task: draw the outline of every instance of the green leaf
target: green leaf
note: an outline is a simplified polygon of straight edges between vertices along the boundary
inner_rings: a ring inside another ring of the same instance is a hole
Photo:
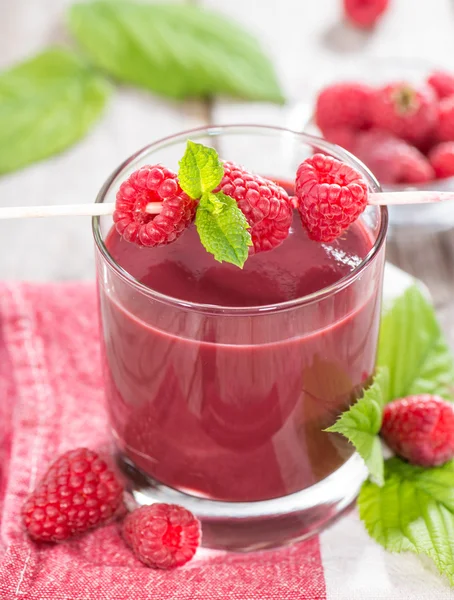
[[[440,572],[447,575],[452,586],[454,583],[454,460],[439,468],[427,469],[410,465],[394,457],[385,462],[385,483],[382,488],[369,481],[363,485],[358,501],[360,515],[371,537],[391,552],[411,551],[415,553],[422,553],[432,558]]]
[[[452,401],[454,393],[454,363],[452,354],[443,336],[433,308],[416,285],[406,289],[404,294],[394,301],[389,309],[384,311],[381,325],[377,365],[389,368],[390,381],[388,401],[407,395],[425,393],[437,394]]]
[[[178,177],[181,188],[193,199],[199,199],[203,193],[210,192],[218,186],[222,179],[224,172],[223,166],[215,149],[188,140],[186,150],[184,156],[179,162],[179,168]]]
[[[242,268],[248,256],[248,247],[252,245],[251,237],[248,231],[249,226],[244,215],[237,205],[236,201],[220,191],[216,194],[207,193],[203,195],[197,209],[195,223],[202,244],[209,253],[213,254],[216,260],[220,262],[225,261]],[[222,208],[218,205],[220,201]]]
[[[382,411],[386,400],[389,376],[387,369],[382,369],[377,372],[373,383],[364,393],[362,398],[341,415],[335,424],[325,431],[340,433],[350,441],[364,460],[372,478],[379,485],[383,485],[384,462],[380,440],[378,436],[382,422]]]
[[[0,174],[15,170],[64,150],[86,134],[95,121],[99,118],[110,92],[110,85],[96,74],[71,52],[60,49],[50,49],[0,75]]]
[[[144,4],[122,1],[99,1],[77,4],[71,8],[69,19],[70,28],[79,43],[95,64],[119,80],[142,87],[171,98],[203,97],[222,94],[258,101],[268,101],[282,103],[283,99],[273,67],[255,39],[238,25],[218,14],[187,4],[174,3],[158,4]]]

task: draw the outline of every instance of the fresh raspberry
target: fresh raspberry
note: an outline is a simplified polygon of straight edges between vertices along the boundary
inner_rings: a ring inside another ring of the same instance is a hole
[[[441,100],[438,107],[438,124],[436,134],[437,139],[440,141],[454,141],[454,96],[448,97]]]
[[[244,169],[231,162],[225,162],[223,179],[216,191],[220,191],[235,199],[239,207],[245,216],[250,228],[253,245],[249,253],[271,250],[281,244],[288,236],[293,214],[292,207],[287,192],[281,187],[272,181],[250,173]]]
[[[405,144],[400,146],[396,158],[400,171],[400,182],[404,184],[419,184],[428,182],[435,179],[435,172],[428,159],[416,148],[410,145]]]
[[[149,506],[142,506],[131,513],[126,517],[123,527],[123,533],[125,540],[137,557],[145,564],[153,568],[170,569],[183,565],[193,558],[201,539],[201,526],[197,518],[190,512],[181,506],[169,504],[156,503]]]
[[[431,74],[427,80],[427,82],[433,89],[437,95],[439,99],[442,99],[454,95],[454,75],[450,73],[442,71],[436,71]]]
[[[317,98],[315,110],[315,123],[326,137],[330,130],[340,127],[348,127],[352,129],[359,129],[366,128],[370,123],[369,103],[373,95],[373,89],[365,84],[344,82],[346,83],[338,83],[325,87],[319,94]]]
[[[454,142],[442,142],[432,149],[429,154],[429,159],[437,178],[445,178],[454,176]]]
[[[354,152],[355,145],[358,132],[346,126],[340,126],[328,129],[325,129],[323,133],[325,139],[331,143],[338,145],[347,150],[351,152]]]
[[[387,405],[384,410],[381,434],[387,444],[396,454],[414,464],[426,467],[431,467],[443,464],[454,457],[454,404],[450,403],[435,395],[423,394],[408,397],[394,401]]]
[[[389,0],[344,0],[344,11],[347,18],[355,25],[361,28],[369,28],[373,27],[387,9],[389,5]]]
[[[399,82],[387,85],[377,90],[370,101],[371,118],[375,127],[385,130],[415,145],[423,144],[435,129],[437,118],[437,99],[433,90],[428,86],[415,87],[408,83]]]
[[[368,191],[366,183],[361,175],[354,169],[348,165],[334,158],[321,154],[316,154],[306,160],[298,167],[296,181],[296,192],[298,208],[303,225],[308,232],[310,239],[323,242],[330,242],[340,236],[359,216],[367,206]]]
[[[404,141],[382,130],[373,129],[358,134],[353,153],[364,162],[382,184],[423,183],[435,179],[435,173],[428,160],[418,149]]]
[[[47,541],[61,541],[106,522],[120,507],[122,500],[122,486],[104,461],[94,452],[85,448],[80,448],[65,453],[52,464],[35,490],[27,499],[22,509],[23,522],[30,536],[36,540]]]
[[[151,247],[168,244],[176,240],[194,219],[196,207],[196,202],[187,196],[180,188],[176,174],[161,165],[144,166],[130,175],[128,179],[122,183],[116,197],[116,206],[113,216],[117,231],[125,240],[141,245]],[[158,215],[145,213],[145,208],[149,202],[162,202],[162,210]]]

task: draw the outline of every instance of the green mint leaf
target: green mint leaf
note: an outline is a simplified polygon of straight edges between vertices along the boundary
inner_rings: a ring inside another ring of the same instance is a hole
[[[195,223],[202,244],[209,253],[213,254],[215,259],[220,262],[228,262],[242,268],[248,256],[248,247],[252,245],[251,237],[248,231],[249,226],[244,215],[237,205],[236,201],[220,191],[218,194],[206,193],[202,196],[197,209]]]
[[[382,488],[371,482],[364,483],[358,499],[359,512],[370,536],[390,552],[408,551],[429,556],[435,563],[441,573],[447,575],[452,586],[454,583],[454,460],[441,467],[429,469],[413,466],[394,457],[385,462],[385,482]]]
[[[99,77],[72,52],[61,49],[51,49],[0,74],[0,173],[10,172],[62,151],[84,136],[101,114],[110,92],[110,86],[104,79]]]
[[[351,442],[365,462],[372,478],[378,485],[383,485],[384,479],[384,462],[379,434],[382,422],[382,411],[386,401],[389,375],[387,369],[380,369],[377,373],[373,383],[364,393],[362,397],[347,411],[342,414],[334,425],[324,431],[331,432],[336,432],[341,434]]]
[[[384,311],[381,325],[377,365],[388,368],[390,380],[388,401],[407,395],[425,393],[438,394],[451,401],[454,395],[454,363],[453,356],[443,336],[433,307],[416,285],[409,288]]]
[[[222,179],[224,172],[223,166],[215,149],[188,140],[186,150],[184,156],[179,162],[179,168],[178,177],[181,188],[193,199],[199,199],[204,193],[213,191],[218,186]],[[218,204],[223,205],[213,196]]]
[[[177,3],[150,4],[125,1],[98,1],[77,4],[71,8],[69,16],[70,29],[81,46],[95,64],[117,79],[148,89],[164,96],[178,99],[219,95],[227,95],[257,101],[284,102],[273,66],[255,39],[237,24],[213,12],[187,4]]]

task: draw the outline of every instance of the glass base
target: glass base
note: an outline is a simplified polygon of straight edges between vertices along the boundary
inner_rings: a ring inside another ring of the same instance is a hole
[[[362,483],[367,475],[367,471],[361,458],[356,453],[340,468],[324,480],[302,491],[280,498],[255,502],[225,502],[196,497],[166,486],[154,480],[139,470],[123,454],[117,454],[118,465],[129,480],[129,490],[137,504],[144,505],[156,502],[172,503],[184,506],[201,520],[203,534],[202,545],[209,548],[236,551],[252,551],[275,547],[306,539],[327,526],[347,509],[355,499]]]

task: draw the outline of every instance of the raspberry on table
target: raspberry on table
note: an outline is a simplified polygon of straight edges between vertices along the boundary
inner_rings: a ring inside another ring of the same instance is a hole
[[[437,95],[439,99],[442,99],[454,95],[454,75],[448,72],[442,71],[435,71],[428,77],[427,82],[430,85]]]
[[[373,125],[377,128],[385,130],[417,146],[425,143],[428,137],[434,132],[437,121],[437,99],[434,91],[427,84],[418,88],[406,82],[398,82],[389,84],[377,90],[373,95],[370,102],[371,117]]]
[[[177,505],[157,503],[148,506],[143,506],[135,510],[126,517],[123,526],[123,535],[126,542],[131,548],[136,556],[146,565],[154,568],[169,569],[184,565],[192,559],[200,543],[201,537],[201,526],[197,518],[189,510]]]
[[[195,216],[196,202],[181,190],[176,174],[161,165],[142,166],[143,167],[131,174],[129,178],[121,184],[116,197],[116,206],[113,216],[114,223],[118,232],[126,241],[149,247],[164,245],[175,241],[191,223]],[[160,214],[148,214],[145,210],[147,203],[156,202],[162,203],[162,208]]]
[[[115,474],[95,452],[84,448],[80,448],[65,453],[52,464],[35,490],[27,499],[22,509],[22,517],[26,530],[33,539],[43,541],[61,541],[103,524],[114,515],[121,505],[123,488]]]
[[[357,157],[365,163],[382,184],[423,183],[435,179],[435,173],[428,159],[415,147],[385,131],[372,129],[366,132],[362,132],[358,134],[353,152]]]
[[[429,159],[437,178],[445,178],[454,176],[454,142],[448,141],[450,142],[443,142],[435,146],[429,153]]]
[[[438,396],[426,394],[420,394],[396,400],[388,404],[384,409],[381,435],[389,447],[399,456],[413,464],[428,467],[438,466],[454,458],[454,405]]]
[[[260,176],[253,174],[231,162],[224,162],[224,174],[220,184],[215,192],[221,191],[235,200],[238,206],[245,216],[250,228],[253,245],[250,249],[250,253],[272,250],[281,244],[288,236],[293,214],[291,203],[287,193],[282,187],[271,181]]]
[[[361,28],[372,28],[382,16],[389,6],[390,0],[343,0],[344,4],[344,11],[347,18],[355,25]]]
[[[352,82],[342,82],[333,84],[326,87],[320,92],[316,100],[315,115],[315,122],[326,138],[328,139],[329,131],[341,127],[347,127],[351,129],[362,129],[368,127],[370,123],[369,103],[373,93],[373,89],[369,86],[364,84]]]
[[[367,206],[368,194],[367,184],[361,175],[354,169],[348,165],[332,157],[322,154],[316,154],[302,162],[297,171],[296,182],[296,189],[297,205],[302,223],[312,240],[323,242],[330,242],[338,237],[357,219]]]
[[[454,141],[454,95],[440,100],[438,108],[438,124],[436,132],[436,136],[439,141]]]

